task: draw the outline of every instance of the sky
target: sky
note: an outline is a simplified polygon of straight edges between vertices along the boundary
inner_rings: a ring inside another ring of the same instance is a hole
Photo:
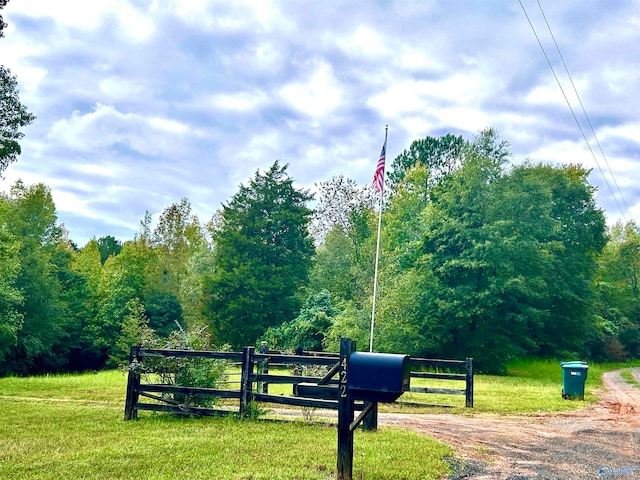
[[[186,197],[203,224],[259,170],[266,170],[277,160],[286,165],[297,187],[315,191],[316,185],[340,174],[362,185],[370,185],[388,124],[387,165],[416,139],[453,133],[470,140],[483,128],[494,127],[511,145],[514,165],[527,159],[558,165],[572,163],[593,169],[590,178],[609,223],[640,218],[640,0],[397,0],[332,0],[319,2],[284,0],[11,0],[1,12],[8,26],[0,43],[0,61],[18,77],[21,100],[38,119],[23,130],[22,155],[4,173],[0,189],[5,191],[20,178],[27,185],[42,183],[50,187],[60,223],[64,224],[72,241],[81,247],[90,239],[111,235],[122,241],[133,239],[147,210],[155,219],[168,207]]]

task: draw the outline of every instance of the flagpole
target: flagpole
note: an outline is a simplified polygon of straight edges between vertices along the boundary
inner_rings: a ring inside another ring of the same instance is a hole
[[[384,190],[384,169],[383,167],[379,204],[379,214],[377,234],[377,239],[375,263],[374,274],[373,295],[370,334],[370,347],[369,351],[373,352],[373,337],[374,329],[375,313],[377,290],[377,281],[380,245],[381,229],[381,224],[383,204]],[[385,139],[383,147],[383,152],[385,156],[385,162],[386,160],[387,139],[388,129],[388,124],[385,127]]]

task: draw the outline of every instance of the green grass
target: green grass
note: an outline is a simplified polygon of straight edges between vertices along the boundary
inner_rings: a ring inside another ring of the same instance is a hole
[[[626,382],[627,383],[636,387],[640,386],[640,384],[635,378],[632,374],[630,370],[624,370],[621,372],[621,376]]]
[[[562,369],[559,361],[534,359],[514,361],[508,365],[506,376],[476,375],[474,379],[474,409],[464,409],[464,396],[439,395],[405,394],[401,399],[409,401],[418,401],[458,406],[453,409],[446,409],[448,413],[471,414],[513,414],[530,415],[568,411],[583,408],[597,400],[598,391],[602,386],[602,374],[606,371],[635,366],[640,366],[640,362],[630,363],[590,363],[585,388],[585,400],[565,400],[561,398],[562,386]],[[437,388],[463,388],[464,383],[455,381],[417,380],[412,379],[412,386],[427,386]],[[434,411],[420,408],[406,408],[402,410],[421,412]]]
[[[141,412],[139,421],[122,421],[126,377],[117,370],[94,374],[41,376],[25,378],[0,378],[0,478],[59,480],[90,479],[214,479],[218,478],[248,480],[268,479],[301,480],[308,479],[329,480],[335,477],[337,436],[336,428],[299,422],[246,421],[208,418],[175,418],[168,415]],[[475,409],[460,407],[443,411],[467,415],[552,413],[582,408],[596,400],[602,373],[609,370],[632,367],[640,364],[589,364],[585,401],[570,401],[561,399],[562,371],[558,361],[525,360],[509,364],[507,376],[476,375],[475,380]],[[354,479],[437,479],[447,472],[447,464],[443,459],[451,454],[450,448],[429,438],[400,430],[383,428],[377,433],[355,432]],[[463,405],[463,396],[417,395],[413,400]],[[425,379],[413,383],[441,388],[462,388],[462,382],[444,382]],[[381,410],[434,413],[440,410],[384,405]],[[276,387],[288,395],[292,387]]]
[[[98,374],[48,376],[0,379],[0,478],[41,479],[176,479],[273,479],[298,480],[309,479],[328,480],[335,477],[337,437],[336,428],[295,422],[284,423],[206,418],[181,418],[142,412],[138,421],[123,422],[122,418],[126,379],[118,372],[102,372]],[[452,454],[449,447],[424,436],[389,428],[375,433],[355,432],[354,478],[373,479],[437,479],[447,472],[447,464],[442,459]]]

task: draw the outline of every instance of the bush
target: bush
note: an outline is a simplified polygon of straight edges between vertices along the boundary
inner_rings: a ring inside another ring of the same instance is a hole
[[[139,370],[145,382],[187,387],[212,388],[218,388],[227,379],[226,372],[228,365],[228,361],[200,358],[165,357],[145,357],[143,362],[136,363],[128,366]],[[188,330],[182,329],[172,332],[167,339],[156,336],[143,337],[142,348],[206,351],[214,350],[209,333],[203,328]],[[196,395],[172,394],[163,394],[163,398],[190,406],[209,407],[215,405],[217,398]],[[226,345],[221,349],[226,351],[230,348]]]

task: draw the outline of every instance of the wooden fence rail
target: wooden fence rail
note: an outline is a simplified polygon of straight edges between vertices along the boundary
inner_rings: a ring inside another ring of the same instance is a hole
[[[339,355],[326,353],[306,352],[302,355],[286,355],[279,352],[256,353],[255,347],[245,347],[242,352],[225,352],[155,349],[147,349],[136,346],[131,348],[124,416],[125,420],[136,419],[139,410],[168,412],[173,414],[219,416],[230,415],[251,416],[252,401],[312,408],[338,409],[337,392],[334,400],[331,387],[338,381],[330,377],[337,371]],[[148,358],[154,357],[223,360],[240,366],[240,381],[228,384],[240,384],[238,389],[219,389],[151,383],[143,383],[140,366]],[[411,392],[431,394],[465,395],[465,407],[473,407],[473,362],[469,357],[465,361],[433,359],[412,358],[412,378],[464,381],[465,388],[457,389],[411,387]],[[310,383],[326,387],[321,395],[314,395],[314,398],[295,396],[268,394],[268,385],[283,384],[297,385]],[[179,399],[188,395],[221,399],[238,400],[238,409],[201,407],[189,405]],[[269,373],[269,368],[282,367],[322,366],[329,367],[329,373],[325,378],[306,375],[280,375]],[[399,402],[403,404],[419,406],[446,406],[415,402]],[[364,407],[363,402],[356,402],[355,409],[361,411]],[[428,372],[423,369],[439,369],[447,372]],[[154,402],[141,401],[141,397]],[[453,370],[465,373],[449,373]]]

